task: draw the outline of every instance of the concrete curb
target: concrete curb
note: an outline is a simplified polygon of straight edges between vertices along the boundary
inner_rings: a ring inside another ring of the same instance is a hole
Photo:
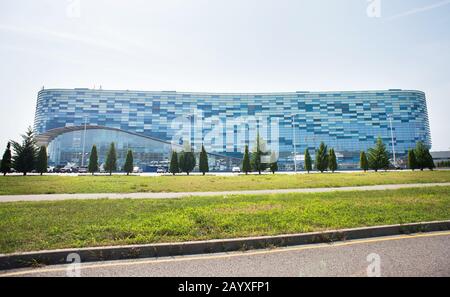
[[[173,243],[118,246],[53,250],[8,254],[0,254],[0,270],[3,270],[46,265],[68,264],[67,258],[69,254],[75,253],[79,255],[82,262],[107,261],[129,259],[173,256],[240,251],[278,247],[319,243],[328,243],[336,241],[416,233],[450,230],[450,220],[445,221],[425,222],[416,223],[346,229],[297,234],[227,239]]]

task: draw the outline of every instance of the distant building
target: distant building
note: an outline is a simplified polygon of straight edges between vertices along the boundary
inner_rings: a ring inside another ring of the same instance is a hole
[[[433,158],[434,163],[437,164],[440,162],[446,161],[450,161],[450,151],[437,151],[435,152],[430,152]]]

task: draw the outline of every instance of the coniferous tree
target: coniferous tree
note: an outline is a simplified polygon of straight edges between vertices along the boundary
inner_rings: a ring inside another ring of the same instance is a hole
[[[323,143],[325,142],[321,142],[319,148],[316,153],[316,157],[315,161],[316,169],[322,173],[328,168],[328,159],[327,146]]]
[[[381,137],[378,137],[375,147],[368,150],[368,159],[369,167],[377,172],[378,170],[383,169],[388,169],[389,167],[389,155],[385,145],[382,140]]]
[[[422,142],[421,141],[416,144],[416,147],[414,151],[414,152],[416,159],[417,168],[423,171],[424,168],[428,168],[431,170],[435,168],[434,163],[428,147]]]
[[[132,151],[130,150],[128,150],[125,163],[123,168],[127,175],[128,175],[133,172],[134,166],[133,162],[134,163]]]
[[[174,175],[180,171],[179,166],[178,159],[178,155],[176,151],[173,151],[172,154],[170,164],[169,171]]]
[[[276,153],[274,152],[273,151],[271,155],[270,166],[270,172],[271,170],[272,174],[275,174],[276,171],[278,171],[278,166]]]
[[[329,168],[332,173],[333,173],[337,170],[338,166],[336,157],[335,152],[333,148],[331,148],[329,152],[328,163]]]
[[[243,160],[242,166],[242,170],[246,175],[250,172],[251,172],[250,156],[249,153],[248,145],[246,145],[245,148]]]
[[[415,155],[416,159],[417,168],[421,170],[422,172],[425,167],[426,167],[427,157],[427,152],[426,154],[427,149],[425,146],[423,142],[418,142],[414,150]]]
[[[208,156],[204,147],[204,145],[202,145],[201,154],[200,152],[199,161],[199,169],[202,173],[204,176],[206,172],[209,172],[208,157]]]
[[[37,152],[36,143],[34,136],[33,130],[29,127],[26,133],[21,137],[23,138],[22,143],[19,143],[14,141],[10,142],[14,149],[14,155],[12,159],[13,168],[18,172],[22,172],[24,176],[29,172],[31,172],[35,167],[36,156]]]
[[[363,150],[360,154],[360,168],[365,172],[369,169],[369,165],[367,157],[365,152]]]
[[[187,151],[189,152],[185,152],[185,171],[189,176],[189,173],[193,171],[196,165],[196,160],[195,155],[193,151]]]
[[[11,172],[12,164],[12,156],[10,146],[11,148],[11,144],[12,143],[8,142],[7,146],[2,158],[1,163],[0,169],[1,173],[5,176],[7,174]]]
[[[111,176],[113,171],[117,170],[117,157],[114,143],[111,143],[110,147],[108,151],[105,163],[105,169]]]
[[[267,168],[268,162],[266,162],[265,158],[268,154],[266,148],[265,142],[258,132],[256,139],[255,147],[254,150],[251,155],[251,166],[253,171],[257,171],[259,174]]]
[[[305,152],[305,170],[309,173],[311,170],[312,172],[312,160],[308,149],[306,149]]]
[[[184,146],[185,147],[183,151],[181,152],[179,162],[179,167],[181,172],[186,172],[188,176],[189,175],[191,171],[192,172],[196,165],[196,161],[194,153],[189,143],[187,141]]]
[[[36,163],[36,171],[42,175],[43,175],[43,173],[47,172],[48,163],[48,159],[46,147],[45,146],[41,146],[38,153]]]
[[[414,150],[412,149],[411,148],[408,152],[408,168],[414,171],[416,168],[417,170],[417,163]]]
[[[428,149],[427,154],[427,168],[432,171],[433,171],[436,166],[435,166],[433,158],[431,154]]]
[[[178,162],[179,166],[179,170],[180,172],[184,172],[185,164],[185,156],[184,151],[181,151],[179,154]]]
[[[180,171],[183,172],[185,172],[188,176],[190,173],[195,168],[196,162],[196,160],[193,152],[187,151],[188,152],[182,151],[180,155],[179,163]]]
[[[92,147],[89,159],[88,170],[89,173],[93,173],[91,174],[94,175],[94,173],[99,171],[98,158],[97,150],[96,145],[92,145],[94,146]]]

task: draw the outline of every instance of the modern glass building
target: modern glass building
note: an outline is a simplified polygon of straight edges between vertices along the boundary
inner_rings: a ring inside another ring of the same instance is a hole
[[[34,128],[40,142],[49,145],[50,163],[63,165],[69,162],[86,165],[92,145],[96,144],[99,150],[100,162],[103,162],[110,143],[114,142],[118,148],[119,164],[123,163],[127,150],[132,148],[137,165],[147,172],[167,164],[171,151],[191,147],[198,153],[203,143],[210,154],[210,167],[214,170],[223,171],[239,165],[246,144],[252,149],[258,134],[264,141],[267,153],[277,158],[281,169],[290,170],[294,169],[294,158],[298,169],[303,167],[302,156],[307,148],[314,157],[314,151],[322,141],[335,149],[341,168],[358,168],[359,152],[373,146],[377,137],[381,137],[394,157],[394,150],[397,163],[401,163],[410,148],[414,147],[417,141],[422,141],[431,147],[431,142],[425,94],[420,91],[393,89],[382,91],[318,92],[257,93],[201,93],[166,91],[129,91],[86,89],[43,89],[38,94]]]

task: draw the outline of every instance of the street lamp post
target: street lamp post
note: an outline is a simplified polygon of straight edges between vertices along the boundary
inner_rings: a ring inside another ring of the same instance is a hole
[[[192,148],[194,146],[195,140],[194,136],[195,130],[195,116],[192,112],[192,114],[187,115],[187,117],[189,121],[189,135],[190,147]]]
[[[394,166],[397,166],[396,160],[395,145],[394,140],[394,136],[392,122],[392,116],[390,115],[388,115],[389,120],[390,124],[391,138],[392,143],[393,159]]]
[[[293,152],[294,170],[295,174],[297,172],[296,155],[296,144],[295,127],[295,123],[294,118],[296,114],[292,114],[291,117],[292,121],[293,139],[293,147],[294,151]]]
[[[83,142],[82,152],[81,167],[85,166],[84,165],[84,162],[85,148],[86,130],[87,128],[87,118],[85,115],[84,121],[85,119],[84,124]]]

